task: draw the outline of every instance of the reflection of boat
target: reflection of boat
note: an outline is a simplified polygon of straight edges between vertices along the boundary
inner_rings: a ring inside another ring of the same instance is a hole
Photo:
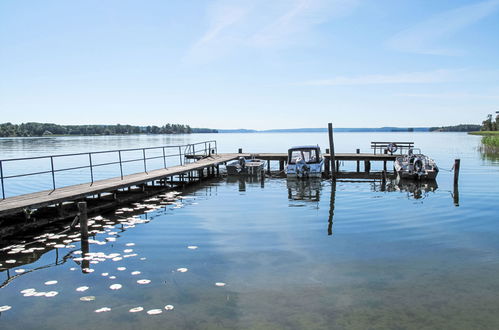
[[[420,199],[426,196],[429,192],[433,192],[439,188],[435,180],[431,180],[426,182],[416,182],[412,180],[399,180],[394,186],[394,190],[409,193],[409,195],[415,199]]]
[[[419,149],[410,149],[407,155],[397,156],[395,160],[394,167],[400,179],[425,180],[435,180],[439,170],[434,160],[425,155],[423,155]],[[420,153],[414,153],[414,150],[418,150]]]
[[[320,200],[320,192],[322,188],[320,179],[315,178],[308,180],[303,180],[287,179],[288,199],[293,200],[307,201],[311,201],[316,202]]]
[[[435,192],[438,188],[436,180],[422,181],[406,180],[402,180],[398,177],[396,180],[390,181],[385,184],[378,187],[374,187],[374,191],[399,192],[407,192],[408,198],[421,199],[427,197],[430,192]]]
[[[322,158],[319,146],[301,146],[299,147],[294,147],[288,150],[288,164],[286,169],[286,173],[288,177],[306,178],[313,177],[321,177],[322,173],[322,166],[325,160]]]
[[[239,159],[228,163],[226,166],[228,176],[229,175],[239,175],[252,176],[256,176],[261,174],[264,168],[265,162],[259,159],[248,159],[243,157],[239,157]]]

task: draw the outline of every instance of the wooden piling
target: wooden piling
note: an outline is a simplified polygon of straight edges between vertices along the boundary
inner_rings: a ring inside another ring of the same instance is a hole
[[[454,185],[458,185],[459,178],[460,164],[460,159],[455,159],[454,170]]]
[[[459,191],[458,184],[454,184],[453,197],[453,201],[455,206],[458,207],[459,205]]]
[[[284,160],[280,160],[279,163],[279,169],[281,172],[284,171]]]
[[[357,166],[356,171],[359,172],[360,172],[360,162],[361,161],[357,160]],[[360,154],[360,149],[356,149],[356,153],[359,154]]]
[[[336,178],[335,156],[334,142],[333,137],[333,130],[332,123],[328,123],[329,146],[330,148],[330,156],[331,168],[332,178]]]
[[[79,213],[80,229],[82,238],[88,238],[88,224],[87,207],[87,203],[85,202],[78,202],[77,206],[78,206]]]
[[[371,164],[369,160],[365,160],[364,163],[364,168],[366,173],[369,173],[371,168]]]
[[[240,149],[239,147],[238,152],[240,155],[243,151],[243,149],[241,148]]]
[[[271,173],[270,158],[267,162],[267,172],[269,176]]]

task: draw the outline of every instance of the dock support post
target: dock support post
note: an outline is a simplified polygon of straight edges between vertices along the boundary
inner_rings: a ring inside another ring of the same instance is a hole
[[[365,172],[368,173],[370,172],[371,166],[370,162],[369,160],[365,160],[364,163]]]
[[[385,173],[387,170],[387,160],[384,160],[383,163],[383,169]]]
[[[267,172],[269,176],[271,173],[270,160],[270,158],[267,162]]]
[[[459,178],[460,164],[460,159],[455,159],[454,170],[454,185],[457,185],[458,183]]]
[[[279,163],[279,169],[281,172],[284,171],[284,160],[280,160]]]
[[[330,150],[330,154],[331,168],[332,178],[335,179],[336,177],[335,158],[335,154],[333,136],[333,130],[332,123],[328,123],[329,144]]]
[[[330,176],[330,163],[329,161],[325,161],[325,166],[324,170],[325,172],[325,176],[328,177]],[[328,147],[326,150],[326,154],[330,154],[330,150]]]
[[[357,166],[356,171],[359,172],[360,172],[360,162],[361,161],[357,160]],[[360,154],[360,149],[356,149],[356,154]]]
[[[87,207],[87,203],[85,202],[78,202],[77,206],[78,206],[79,213],[80,229],[82,238],[88,238],[88,226]]]
[[[220,166],[218,163],[216,166],[216,174],[218,178],[220,175]]]

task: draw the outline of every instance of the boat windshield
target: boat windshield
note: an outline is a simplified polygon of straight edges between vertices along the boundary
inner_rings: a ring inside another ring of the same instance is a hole
[[[319,153],[318,149],[302,148],[298,149],[293,149],[289,150],[289,154],[288,156],[289,158],[288,163],[291,164],[296,164],[297,159],[299,158],[303,159],[307,163],[318,163],[320,160]]]

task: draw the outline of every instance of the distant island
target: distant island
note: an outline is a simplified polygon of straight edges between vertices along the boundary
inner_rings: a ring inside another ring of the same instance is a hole
[[[6,123],[0,124],[0,137],[34,137],[58,135],[120,135],[143,134],[179,134],[202,133],[217,133],[217,129],[199,128],[192,128],[188,125],[174,124],[166,124],[162,126],[151,126],[113,125],[61,125],[49,123],[43,123],[30,122],[19,124]]]

